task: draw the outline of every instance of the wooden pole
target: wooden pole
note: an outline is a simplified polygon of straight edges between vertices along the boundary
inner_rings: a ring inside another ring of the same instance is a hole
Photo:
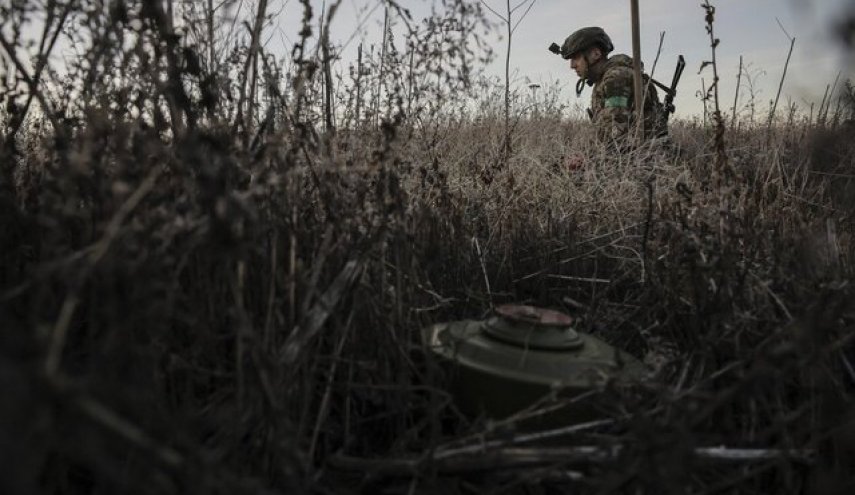
[[[357,72],[356,83],[356,97],[355,120],[356,127],[359,128],[360,122],[360,115],[362,102],[361,83],[361,79],[363,71],[362,62],[362,42],[358,46]]]
[[[388,5],[386,6],[384,14],[382,45],[380,55],[380,64],[375,97],[374,111],[375,127],[379,127],[380,119],[379,115],[380,111],[380,102],[382,89],[385,87],[384,76],[386,49],[388,33],[389,13]]]
[[[737,109],[739,92],[740,92],[742,72],[743,72],[743,56],[740,54],[739,70],[737,78],[737,84],[735,93],[733,109],[732,114],[732,119],[731,128],[735,129],[736,125]]]
[[[643,100],[641,60],[639,0],[630,0],[631,6],[632,35],[633,53],[634,87],[634,94],[635,108],[639,133],[638,136],[642,136],[640,131],[643,127]]]

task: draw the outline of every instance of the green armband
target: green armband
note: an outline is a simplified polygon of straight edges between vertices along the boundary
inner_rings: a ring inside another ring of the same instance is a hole
[[[604,108],[627,108],[629,105],[629,98],[625,96],[614,96],[605,99]]]

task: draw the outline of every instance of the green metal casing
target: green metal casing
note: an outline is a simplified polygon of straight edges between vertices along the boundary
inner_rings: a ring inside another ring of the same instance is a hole
[[[475,416],[482,414],[495,419],[505,418],[530,406],[550,394],[563,398],[573,397],[601,386],[608,380],[631,382],[643,380],[647,373],[646,367],[635,358],[590,335],[575,332],[568,326],[519,323],[496,316],[486,321],[465,320],[434,325],[424,329],[422,336],[425,344],[449,375],[451,388],[458,406],[463,412]],[[597,412],[579,405],[567,407],[548,418],[547,422],[565,424],[592,419],[597,416]]]

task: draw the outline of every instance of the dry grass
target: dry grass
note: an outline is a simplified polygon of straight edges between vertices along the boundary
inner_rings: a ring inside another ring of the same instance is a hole
[[[794,122],[774,126],[771,133],[745,125],[727,135],[726,157],[735,174],[723,190],[714,184],[712,133],[687,122],[673,125],[674,152],[645,149],[618,157],[590,144],[589,129],[550,106],[512,118],[513,153],[506,157],[500,99],[484,95],[481,110],[452,115],[434,107],[439,87],[420,87],[413,118],[400,112],[401,93],[390,89],[375,128],[367,104],[360,125],[322,133],[320,76],[309,63],[294,62],[287,91],[276,84],[277,67],[267,53],[258,64],[258,106],[237,126],[235,101],[209,88],[217,79],[205,64],[191,71],[187,47],[208,54],[203,45],[175,45],[156,13],[130,9],[145,20],[136,51],[94,44],[65,88],[47,85],[5,93],[3,173],[0,191],[0,379],[9,398],[0,407],[0,491],[7,493],[334,493],[353,492],[540,493],[571,488],[586,492],[643,492],[844,493],[851,485],[853,418],[853,192],[851,130]],[[471,456],[430,462],[430,453],[491,439],[514,443],[515,428],[459,416],[418,342],[419,329],[432,322],[483,315],[493,302],[524,301],[574,312],[583,327],[653,364],[657,379],[631,390],[608,386],[589,397],[612,421],[562,436],[561,445],[624,445],[617,459],[554,458],[536,443],[524,469],[495,469],[516,459],[505,451],[489,466]],[[693,448],[721,445],[765,449],[814,449],[815,458],[719,463],[693,457]],[[87,99],[73,99],[85,74],[109,74],[120,62],[138,77],[116,82],[95,77]],[[44,108],[23,113],[21,128],[12,131],[29,93],[45,90],[58,113],[48,120]],[[78,33],[114,36],[95,14],[78,14]],[[427,50],[413,64],[425,86],[436,80]],[[244,68],[250,39],[237,44],[229,64]],[[563,157],[580,152],[588,160],[582,170],[566,171]],[[356,115],[353,94],[336,94],[341,114]],[[385,70],[406,71],[409,55],[392,53]],[[104,49],[98,70],[83,62]]]

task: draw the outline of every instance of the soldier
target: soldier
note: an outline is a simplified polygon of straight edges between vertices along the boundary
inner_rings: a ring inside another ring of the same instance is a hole
[[[626,55],[608,56],[615,49],[611,40],[601,27],[586,27],[575,32],[568,37],[560,48],[560,53],[563,58],[571,61],[571,67],[580,78],[576,88],[577,95],[581,95],[584,85],[594,86],[589,115],[595,127],[598,138],[604,143],[624,151],[632,148],[632,132],[635,125],[634,104],[635,106],[633,60]],[[662,138],[667,136],[667,121],[655,87],[650,81],[649,76],[643,75],[643,82],[645,89],[643,135],[643,139]]]

